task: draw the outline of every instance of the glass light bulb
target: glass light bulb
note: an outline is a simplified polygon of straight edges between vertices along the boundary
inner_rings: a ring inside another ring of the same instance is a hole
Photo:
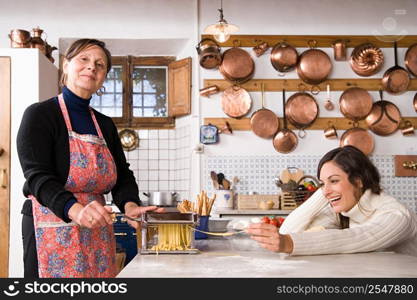
[[[219,33],[213,35],[214,39],[220,43],[222,43],[226,41],[230,38],[230,34],[229,33],[220,31],[221,32],[217,32]]]

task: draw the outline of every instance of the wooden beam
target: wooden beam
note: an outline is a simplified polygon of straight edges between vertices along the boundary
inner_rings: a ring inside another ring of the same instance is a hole
[[[304,82],[300,79],[253,79],[241,85],[240,86],[248,91],[261,91],[261,83],[264,83],[265,91],[280,91],[284,88],[288,91],[299,91],[303,89],[307,91],[312,91],[313,86]],[[327,84],[329,84],[331,91],[343,91],[351,87],[360,87],[369,91],[376,91],[382,89],[381,79],[362,79],[341,78],[337,79],[329,79],[313,87],[318,87],[320,91],[326,91]],[[234,84],[224,79],[204,79],[204,87],[215,85],[219,87],[220,91],[222,91]],[[411,78],[408,90],[411,91],[417,90],[417,78]]]
[[[378,36],[372,35],[232,35],[225,43],[219,43],[219,46],[224,47],[231,47],[235,46],[240,47],[253,47],[263,42],[267,42],[269,46],[273,46],[280,42],[284,41],[295,47],[302,47],[309,48],[308,41],[313,40],[317,42],[316,47],[321,48],[332,47],[332,44],[337,40],[343,40],[347,41],[347,47],[352,48],[364,43],[371,43],[378,47],[385,48],[393,47],[393,42],[396,41],[399,48],[408,47],[417,42],[417,35],[397,36],[399,35],[386,36],[382,35]],[[212,38],[212,35],[203,34],[200,39],[208,38]]]
[[[321,117],[316,119],[314,123],[305,130],[323,130],[329,127],[329,123],[330,124],[334,125],[337,130],[346,130],[353,127],[353,121],[346,118],[340,117]],[[233,130],[242,131],[247,131],[251,130],[250,122],[250,118],[232,119],[234,118],[204,118],[204,125],[210,124],[214,125],[220,128],[224,127],[226,121],[228,122]],[[404,120],[409,120],[417,130],[417,117],[403,117]],[[358,121],[358,126],[362,128],[368,129],[365,120]],[[297,128],[288,122],[287,123],[289,129],[297,130]],[[284,119],[280,118],[280,128],[283,128],[283,120]]]

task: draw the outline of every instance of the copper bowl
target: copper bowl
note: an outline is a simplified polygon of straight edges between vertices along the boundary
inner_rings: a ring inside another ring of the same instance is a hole
[[[370,43],[364,43],[354,48],[350,58],[350,64],[352,69],[357,75],[366,77],[371,76],[375,74],[382,68],[384,60],[383,54],[380,48],[377,47]]]

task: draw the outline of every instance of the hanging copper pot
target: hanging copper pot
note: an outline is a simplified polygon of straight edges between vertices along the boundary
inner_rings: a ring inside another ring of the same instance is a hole
[[[303,129],[311,125],[316,119],[319,113],[319,108],[317,103],[313,96],[305,92],[298,92],[290,96],[286,105],[286,110],[285,112],[289,122],[299,129]]]
[[[340,111],[345,117],[354,121],[358,121],[364,119],[370,112],[372,108],[373,102],[372,96],[364,89],[357,87],[349,88],[342,93],[339,100]]]
[[[372,110],[366,118],[366,122],[368,126],[374,133],[378,135],[385,136],[389,135],[395,132],[398,128],[400,124],[401,119],[401,115],[399,110],[397,106],[391,102],[383,100],[382,90],[380,90],[380,101],[375,102],[372,107]]]
[[[275,45],[271,51],[270,60],[272,65],[277,71],[282,73],[290,71],[295,68],[298,62],[298,54],[295,48],[284,42],[282,42]]]
[[[297,67],[297,73],[300,78],[306,83],[315,85],[320,83],[327,79],[332,69],[332,64],[330,59],[328,55],[323,51],[318,49],[314,49],[317,41],[309,41],[309,45],[311,49],[307,50],[301,54]]]
[[[242,117],[248,113],[251,109],[252,101],[250,96],[248,92],[244,89],[236,85],[234,85],[226,89],[225,89],[221,99],[221,106],[224,113],[230,117],[234,118],[238,118]]]
[[[340,140],[340,147],[350,145],[355,147],[362,151],[365,155],[369,155],[373,151],[374,147],[374,140],[372,136],[366,129],[358,127],[353,127],[344,132]]]
[[[384,74],[382,81],[382,85],[385,91],[391,94],[400,94],[406,91],[410,82],[410,79],[408,71],[402,67],[398,65],[397,58],[397,44],[398,43],[394,42],[394,49],[395,65],[387,70]]]
[[[250,120],[251,128],[254,133],[258,136],[266,139],[271,138],[276,134],[279,129],[279,120],[276,114],[272,111],[264,107],[264,85],[262,82],[261,86],[262,94],[262,108],[253,113]]]
[[[380,48],[377,47],[370,43],[366,43],[356,46],[351,54],[350,63],[352,69],[357,75],[362,76],[371,76],[375,74],[382,68],[384,60],[383,54]]]
[[[8,35],[11,42],[11,47],[14,48],[30,48],[30,43],[31,37],[30,32],[20,29],[13,29]]]
[[[412,45],[408,48],[408,49],[405,55],[405,65],[410,72],[411,73],[415,76],[417,77],[417,43]]]
[[[273,145],[276,151],[285,154],[291,152],[297,147],[298,141],[297,135],[294,132],[287,128],[286,109],[285,90],[283,90],[283,129],[282,129],[277,133],[273,139]]]
[[[207,38],[205,38],[200,41],[196,48],[197,52],[199,56],[199,62],[201,67],[208,69],[214,69],[218,67],[221,63],[222,59],[221,57],[220,48],[214,40]]]
[[[254,62],[250,55],[244,50],[240,48],[236,47],[232,47],[223,53],[222,62],[219,69],[221,73],[225,79],[235,83],[243,83],[251,79],[254,73]]]

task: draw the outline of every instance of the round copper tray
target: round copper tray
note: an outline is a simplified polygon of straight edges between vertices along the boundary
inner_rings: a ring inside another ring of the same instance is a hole
[[[224,113],[230,117],[234,118],[238,118],[242,117],[248,113],[251,109],[252,101],[250,96],[248,92],[244,89],[240,87],[234,85],[224,90],[221,100],[221,106]]]

